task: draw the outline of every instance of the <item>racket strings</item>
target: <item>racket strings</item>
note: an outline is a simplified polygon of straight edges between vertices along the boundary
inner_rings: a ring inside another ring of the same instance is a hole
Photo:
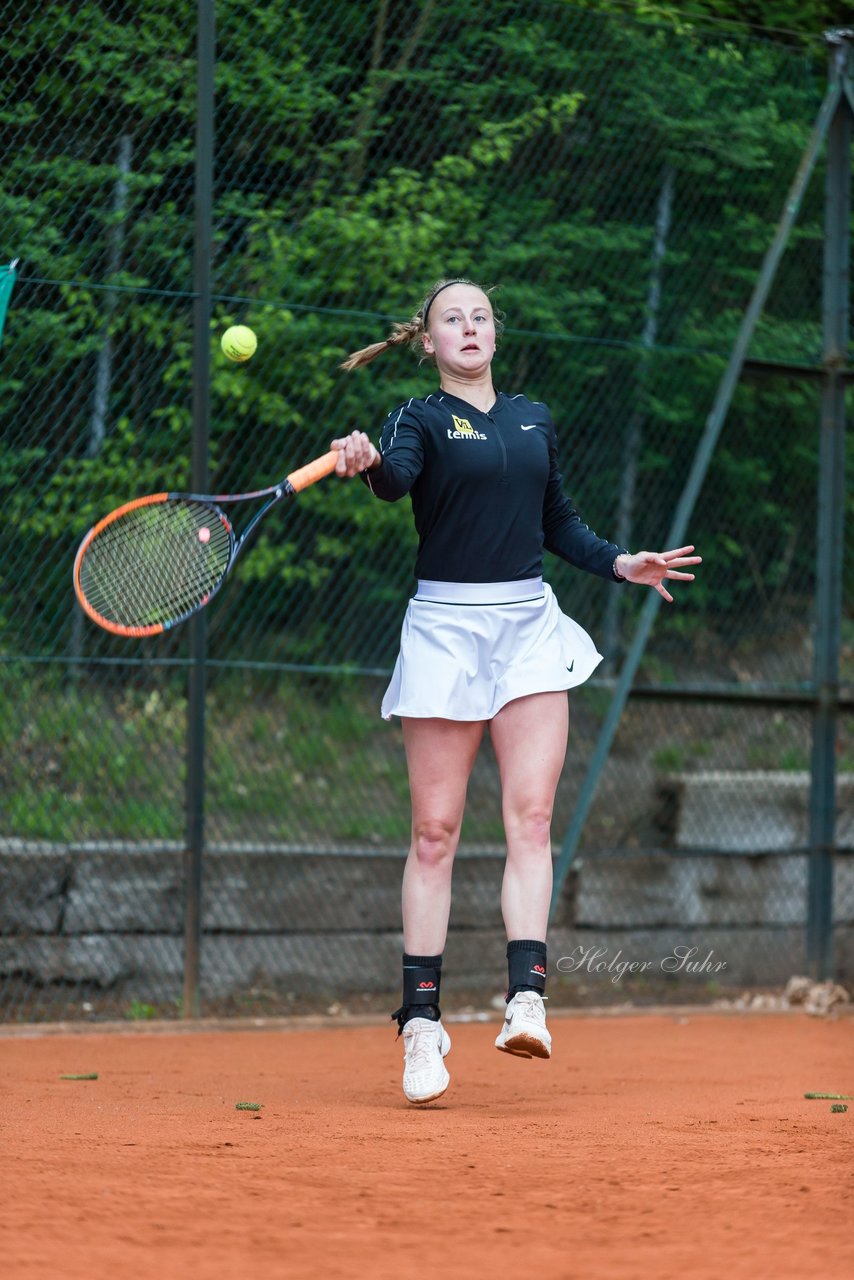
[[[107,525],[95,535],[81,559],[79,580],[81,589],[93,611],[116,625],[134,627],[164,624],[176,621],[202,604],[223,578],[230,561],[233,540],[219,513],[211,506],[185,499],[168,499],[158,503],[132,508]]]

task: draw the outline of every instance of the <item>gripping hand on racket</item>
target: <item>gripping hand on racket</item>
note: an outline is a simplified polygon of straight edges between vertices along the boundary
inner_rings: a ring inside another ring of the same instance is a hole
[[[702,563],[702,557],[689,554],[694,551],[694,545],[659,553],[643,551],[632,554],[623,554],[617,557],[614,568],[617,574],[628,581],[639,584],[652,586],[668,602],[672,603],[674,599],[663,584],[665,579],[693,581],[695,577],[693,573],[681,571],[684,567]]]
[[[334,472],[341,477],[351,477],[378,466],[381,461],[381,455],[365,433],[353,430],[348,436],[332,441],[330,448],[338,451],[338,460]]]

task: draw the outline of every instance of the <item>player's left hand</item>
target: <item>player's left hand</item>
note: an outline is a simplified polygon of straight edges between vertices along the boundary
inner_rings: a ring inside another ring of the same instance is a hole
[[[331,448],[340,451],[336,469],[336,475],[352,477],[379,464],[380,456],[378,451],[365,433],[353,430],[348,436],[331,441]]]
[[[669,603],[674,599],[663,584],[665,579],[693,581],[695,577],[694,573],[680,571],[685,567],[702,563],[702,557],[691,554],[695,547],[691,545],[661,553],[643,551],[629,555],[622,555],[617,558],[616,568],[618,573],[631,582],[651,586]]]

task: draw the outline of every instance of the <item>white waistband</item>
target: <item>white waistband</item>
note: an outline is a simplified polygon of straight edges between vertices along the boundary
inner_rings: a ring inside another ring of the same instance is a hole
[[[518,581],[483,583],[465,583],[419,580],[414,599],[442,604],[462,604],[473,605],[510,604],[541,599],[545,595],[542,576]]]

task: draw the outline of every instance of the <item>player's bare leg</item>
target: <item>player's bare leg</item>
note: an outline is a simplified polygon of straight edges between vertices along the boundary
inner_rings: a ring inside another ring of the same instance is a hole
[[[502,808],[507,844],[507,858],[502,889],[502,909],[508,941],[509,972],[506,1020],[495,1046],[507,1052],[526,1057],[550,1057],[551,1039],[545,1025],[546,934],[552,887],[551,823],[555,793],[565,758],[569,723],[568,702],[566,692],[546,692],[520,698],[504,706],[490,724],[502,785]]]
[[[402,723],[408,769],[412,811],[411,845],[404,872],[402,895],[404,942],[407,953],[438,954],[444,949],[451,901],[451,876],[463,817],[468,781],[483,734],[483,723],[428,719],[403,718]]]
[[[404,1039],[405,1057],[403,1088],[408,1100],[423,1104],[442,1096],[450,1082],[444,1059],[450,1048],[450,1040],[442,1024],[439,1004],[442,954],[445,944],[450,906],[453,863],[459,839],[468,781],[483,733],[483,723],[427,719],[403,718],[403,730],[409,775],[412,809],[412,839],[404,873],[402,896],[404,934],[403,1003],[395,1015]]]

